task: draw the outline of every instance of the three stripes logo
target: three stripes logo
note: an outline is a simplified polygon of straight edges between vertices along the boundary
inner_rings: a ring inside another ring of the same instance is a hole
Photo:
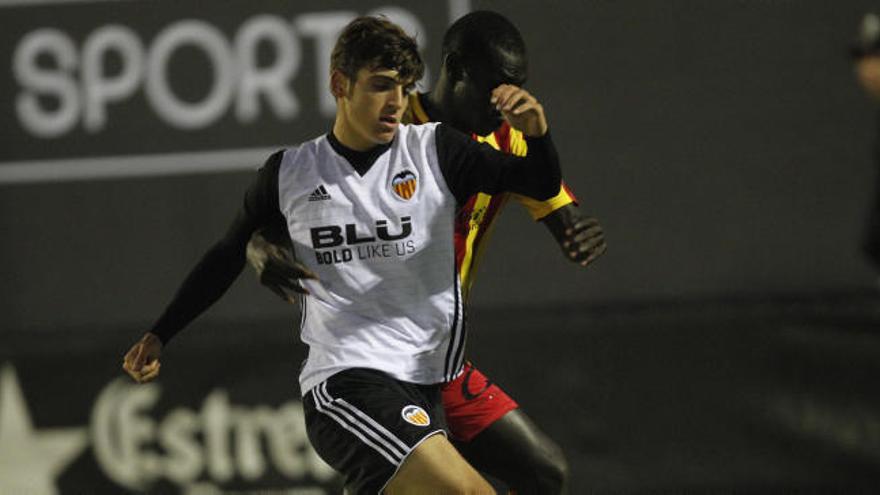
[[[316,201],[320,201],[332,199],[331,198],[324,185],[321,185],[309,195],[308,200],[309,202]]]
[[[417,185],[417,179],[414,173],[407,171],[403,171],[392,178],[392,189],[401,199],[408,200],[413,196],[416,191]]]
[[[430,425],[430,418],[426,411],[420,407],[415,405],[408,405],[403,408],[401,414],[404,420],[411,424],[418,426],[426,426]]]

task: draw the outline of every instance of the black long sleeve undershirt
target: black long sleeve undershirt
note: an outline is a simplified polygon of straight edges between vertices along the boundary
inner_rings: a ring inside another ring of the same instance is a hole
[[[244,268],[246,260],[246,247],[254,231],[261,229],[276,231],[285,228],[278,201],[278,172],[283,151],[279,151],[269,157],[246,192],[242,207],[224,236],[207,251],[186,278],[171,302],[153,327],[152,332],[157,335],[164,345],[178,332],[219,299],[229,288]]]
[[[440,167],[448,186],[460,205],[474,194],[480,192],[491,194],[503,192],[512,192],[531,197],[538,200],[546,200],[558,194],[561,181],[561,172],[558,156],[549,133],[537,138],[525,137],[529,151],[526,158],[500,152],[489,145],[475,141],[469,136],[445,124],[439,124],[436,133],[437,149]]]
[[[242,207],[224,236],[207,251],[186,278],[173,299],[151,330],[165,344],[224,294],[240,274],[245,265],[247,244],[255,231],[261,229],[286,235],[286,222],[279,208],[278,174],[283,150],[269,157],[246,192]],[[470,196],[478,192],[493,194],[508,190],[544,201],[558,193],[561,175],[557,154],[549,135],[538,138],[527,138],[529,152],[527,157],[518,157],[502,153],[485,144],[478,143],[466,135],[441,123],[437,126],[436,139],[440,168],[446,182],[459,204],[464,204]],[[383,153],[369,153],[346,152],[339,154],[350,160],[354,160],[353,167],[361,174],[365,173]],[[331,139],[334,149],[342,145]]]

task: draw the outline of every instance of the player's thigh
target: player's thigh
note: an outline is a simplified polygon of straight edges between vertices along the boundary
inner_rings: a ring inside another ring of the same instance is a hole
[[[560,448],[519,408],[517,403],[501,388],[468,361],[461,374],[454,380],[445,384],[442,389],[443,405],[451,438],[466,460],[478,470],[493,475],[522,494],[543,493],[559,493],[563,491],[568,474],[567,464]]]
[[[468,442],[509,412],[517,408],[518,404],[502,389],[468,361],[461,374],[454,380],[443,385],[442,390],[442,401],[450,436],[454,443],[459,442]]]
[[[456,445],[462,453],[475,467],[500,479],[521,493],[560,493],[564,488],[568,474],[568,465],[561,448],[551,439],[520,409],[511,411],[482,431],[470,441],[465,443],[457,442]]]
[[[495,494],[493,488],[474,468],[470,466],[454,447],[444,436],[435,434],[424,441],[414,449],[387,486],[384,493],[388,495],[437,493],[448,494]]]
[[[522,409],[518,408],[509,412],[473,438],[469,445],[477,447],[487,451],[502,449],[510,452],[510,457],[516,456],[520,457],[547,456],[554,457],[563,455],[560,448]]]
[[[363,369],[351,369],[335,374],[305,394],[303,403],[307,433],[315,450],[322,459],[343,475],[347,492],[354,494],[380,493],[414,450],[427,439],[437,434],[444,438],[445,426],[438,386],[425,386],[397,381],[380,371]]]

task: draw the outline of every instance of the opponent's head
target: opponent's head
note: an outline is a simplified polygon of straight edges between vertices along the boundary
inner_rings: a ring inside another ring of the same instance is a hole
[[[384,18],[367,16],[356,18],[343,29],[331,54],[331,91],[337,102],[337,121],[334,130],[340,130],[346,136],[337,136],[348,145],[358,149],[365,149],[377,144],[387,143],[393,139],[407,102],[406,97],[423,74],[424,68],[415,40],[404,32],[400,27]]]
[[[443,42],[443,65],[441,77],[445,77],[449,93],[447,118],[454,127],[482,135],[491,132],[499,126],[502,120],[501,116],[489,102],[491,90],[501,84],[523,85],[527,78],[528,64],[525,44],[517,28],[501,14],[488,11],[475,11],[460,18],[446,32]]]
[[[856,76],[858,81],[868,96],[874,100],[880,102],[880,15],[869,13],[864,16],[857,32],[857,36],[850,46],[850,52],[855,61]]]

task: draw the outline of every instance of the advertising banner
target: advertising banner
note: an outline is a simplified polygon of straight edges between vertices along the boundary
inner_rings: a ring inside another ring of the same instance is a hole
[[[409,2],[404,5],[379,1],[297,1],[261,0],[249,2],[125,1],[12,2],[0,1],[0,59],[9,65],[0,81],[0,94],[6,95],[0,117],[3,145],[0,149],[0,183],[11,183],[206,172],[251,168],[276,148],[327,130],[336,108],[329,90],[329,56],[340,30],[358,14],[383,14],[417,37],[425,59],[438,59],[443,32],[451,19],[467,11],[469,2]]]
[[[236,493],[319,495],[341,492],[335,473],[312,451],[306,434],[296,372],[304,354],[287,331],[272,332],[257,326],[194,329],[194,337],[182,336],[169,345],[163,357],[163,374],[156,382],[139,385],[121,372],[122,355],[138,334],[124,331],[113,335],[80,332],[81,340],[6,338],[0,358],[0,494],[103,493],[148,493],[202,495]]]

